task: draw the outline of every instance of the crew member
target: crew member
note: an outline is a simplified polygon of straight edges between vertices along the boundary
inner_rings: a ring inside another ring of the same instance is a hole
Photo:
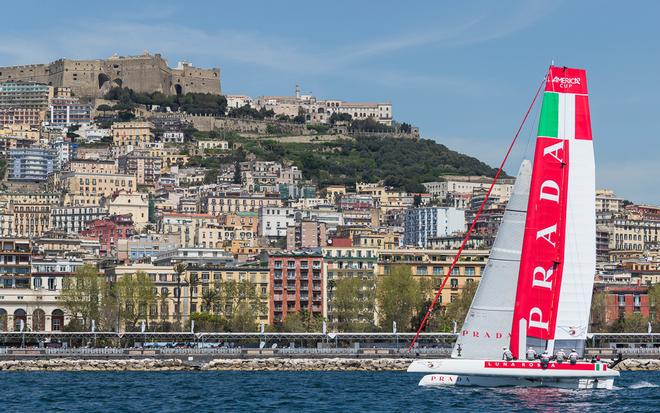
[[[566,357],[566,355],[563,349],[560,349],[556,354],[556,360],[558,363],[562,363],[565,361]]]
[[[504,346],[506,347],[503,347],[503,355],[502,359],[506,361],[511,361],[513,360],[513,356],[511,351],[510,351],[508,347]]]
[[[570,364],[574,364],[573,365],[577,363],[579,355],[578,354],[575,349],[572,349],[570,355],[569,353],[569,358]]]
[[[544,369],[547,369],[550,361],[550,356],[546,349],[541,355],[540,358],[541,367]]]
[[[535,360],[537,356],[537,354],[535,350],[531,347],[529,347],[526,353],[526,359],[529,361]]]

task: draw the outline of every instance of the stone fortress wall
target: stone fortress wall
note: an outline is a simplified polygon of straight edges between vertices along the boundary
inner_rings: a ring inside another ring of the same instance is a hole
[[[23,81],[44,83],[56,87],[70,87],[76,96],[83,98],[100,98],[112,87],[117,86],[128,87],[137,92],[153,92],[158,91],[168,95],[191,93],[205,93],[220,94],[220,68],[207,69],[197,68],[185,62],[181,62],[176,68],[170,68],[160,54],[145,54],[138,56],[113,56],[107,59],[87,60],[79,60],[59,59],[49,64],[41,64],[0,67],[0,82],[11,81]]]

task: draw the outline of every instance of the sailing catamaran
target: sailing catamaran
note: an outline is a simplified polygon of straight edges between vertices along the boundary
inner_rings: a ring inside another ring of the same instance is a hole
[[[540,386],[584,389],[599,388],[610,389],[619,373],[603,363],[578,362],[574,364],[551,361],[544,367],[539,360],[525,361],[525,353],[530,347],[538,353],[546,351],[551,355],[560,349],[574,350],[583,355],[587,331],[595,270],[595,170],[587,87],[585,70],[550,66],[546,80],[539,121],[533,168],[527,160],[522,163],[481,281],[449,359],[415,361],[409,366],[408,372],[433,373],[423,377],[419,385]],[[503,350],[510,347],[514,361],[503,360]]]

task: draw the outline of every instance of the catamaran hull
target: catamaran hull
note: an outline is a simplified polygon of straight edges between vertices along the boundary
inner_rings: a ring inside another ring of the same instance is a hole
[[[619,376],[618,371],[608,369],[606,364],[600,363],[579,363],[575,364],[550,362],[547,368],[543,368],[539,361],[513,361],[446,359],[440,360],[418,360],[409,365],[408,372],[421,373],[431,373],[423,377],[419,384],[421,386],[439,386],[450,385],[495,387],[506,386],[529,387],[554,387],[572,389],[612,389],[615,378]]]
[[[494,387],[549,387],[567,389],[577,389],[581,390],[594,389],[613,389],[614,378],[597,379],[595,378],[536,378],[514,377],[475,376],[463,375],[431,374],[423,376],[419,383],[419,386],[432,387],[455,386]]]

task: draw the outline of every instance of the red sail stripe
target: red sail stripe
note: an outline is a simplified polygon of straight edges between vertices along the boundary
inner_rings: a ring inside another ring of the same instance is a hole
[[[576,95],[575,98],[575,139],[592,140],[592,135],[590,115],[588,96],[584,95]]]
[[[523,243],[511,335],[511,350],[515,357],[520,357],[525,350],[518,348],[520,334],[546,340],[554,338],[555,327],[563,267],[566,211],[568,194],[569,140],[540,137],[537,139]],[[527,319],[527,331],[520,331],[519,324],[521,319]]]

